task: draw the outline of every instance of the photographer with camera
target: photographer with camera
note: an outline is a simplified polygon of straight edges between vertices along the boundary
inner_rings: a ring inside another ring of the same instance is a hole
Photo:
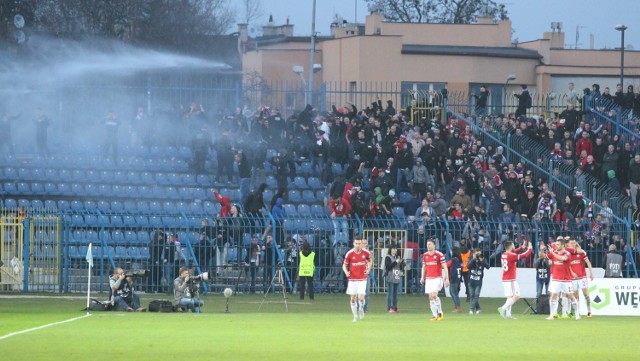
[[[471,299],[471,305],[469,314],[473,314],[474,310],[476,314],[481,314],[481,308],[479,304],[479,298],[482,287],[483,278],[485,269],[489,269],[490,267],[481,250],[476,249],[468,263],[469,275],[469,292]]]
[[[389,253],[385,258],[385,279],[387,286],[387,299],[386,297],[387,311],[390,313],[395,313],[399,311],[397,306],[399,286],[402,279],[405,264],[405,260],[398,254],[397,244],[393,243],[389,247]]]
[[[139,297],[133,290],[129,282],[129,280],[132,275],[127,276],[122,268],[118,267],[110,278],[109,282],[110,284],[110,299],[112,307],[115,307],[115,310],[133,312],[143,312],[147,310],[141,307]]]
[[[193,277],[190,276],[190,270],[185,267],[181,267],[179,273],[179,277],[174,280],[174,295],[177,306],[192,310],[193,313],[201,313],[200,307],[204,305],[203,301],[197,298],[199,287],[199,280],[201,276]]]

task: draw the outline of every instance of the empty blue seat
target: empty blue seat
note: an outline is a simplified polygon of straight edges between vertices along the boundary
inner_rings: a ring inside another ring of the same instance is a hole
[[[85,192],[84,185],[79,183],[73,183],[72,185],[71,183],[71,188],[70,190],[73,196],[81,196],[85,195]]]
[[[310,206],[306,204],[300,204],[297,209],[299,217],[307,217],[311,216],[311,213]]]
[[[178,189],[177,187],[178,194],[180,199],[192,198],[192,192],[190,188],[186,187],[179,187]]]
[[[27,168],[19,168],[17,171],[18,175],[18,179],[23,180],[30,180],[31,178],[31,170]]]
[[[83,215],[75,214],[71,216],[71,225],[76,226],[80,226],[84,225],[84,220],[82,216]]]
[[[46,209],[51,210],[56,210],[58,209],[56,201],[52,200],[45,200],[45,202],[44,204]],[[5,205],[6,207],[6,203],[5,201]]]
[[[143,258],[141,255],[139,247],[129,247],[127,253],[128,251],[129,258],[133,260],[142,260]]]
[[[111,216],[110,219],[110,225],[113,227],[122,227],[124,224],[121,216]]]
[[[140,247],[138,248],[139,252],[140,256],[139,256],[141,260],[145,260],[150,258],[150,254],[149,247]]]
[[[319,204],[315,204],[310,206],[311,215],[315,217],[320,217],[324,216],[325,212],[322,206],[318,205]]]
[[[295,205],[291,204],[285,204],[284,207],[286,213],[286,217],[290,218],[298,216],[297,215],[297,213]]]
[[[135,231],[134,231],[128,230],[130,231],[125,231],[124,234],[125,242],[130,244],[134,244],[138,242],[137,235]]]
[[[92,182],[98,183],[102,180],[101,179],[100,173],[94,170],[87,170],[85,174],[87,178],[87,181]]]
[[[124,211],[130,213],[136,212],[136,204],[134,201],[128,200],[126,201],[124,201]]]
[[[35,182],[31,184],[31,193],[35,195],[44,195],[45,193],[43,184],[38,182]]]
[[[116,244],[125,242],[125,237],[123,232],[119,230],[115,230],[111,232],[111,237],[114,243]]]
[[[136,224],[140,227],[148,227],[149,225],[149,221],[147,217],[145,216],[137,216],[135,217],[136,221]]]
[[[126,178],[128,183],[131,184],[136,185],[141,184],[140,174],[139,173],[134,171],[131,171],[127,173],[127,177]]]
[[[130,198],[136,198],[138,195],[138,187],[134,185],[125,185],[123,188],[124,196]]]
[[[269,188],[278,188],[277,182],[274,176],[272,175],[268,175],[266,178],[266,183]]]
[[[302,193],[302,201],[308,203],[315,203],[316,201],[314,191],[310,190],[304,190]]]
[[[135,217],[131,215],[125,215],[122,217],[123,225],[126,227],[135,227],[136,224]]]
[[[86,195],[89,196],[93,197],[98,196],[98,189],[97,185],[90,183],[84,185],[84,190]]]
[[[401,207],[393,207],[392,210],[392,214],[397,217],[402,219],[406,218],[405,217],[404,209]]]
[[[157,216],[152,216],[150,217],[149,218],[149,224],[150,226],[159,228],[163,227],[163,225],[161,217]]]
[[[17,194],[24,195],[30,194],[31,192],[31,190],[29,184],[25,182],[18,182],[16,186],[17,192]]]
[[[123,197],[125,194],[125,186],[117,185],[119,184],[113,184],[111,188],[111,196],[114,197]]]
[[[110,203],[107,201],[100,201],[97,203],[97,207],[101,212],[106,213],[110,212],[111,210]]]
[[[197,187],[192,189],[192,195],[193,199],[198,199],[203,200],[209,197],[210,197],[210,192],[206,191],[205,190],[205,189],[201,187]]]
[[[116,246],[115,249],[115,258],[118,259],[126,259],[130,258],[129,252],[127,248],[124,246]]]
[[[206,175],[198,175],[196,179],[196,183],[204,187],[209,187],[211,186],[212,180],[210,183],[209,177]]]
[[[167,177],[168,179],[169,184],[175,185],[182,184],[182,178],[179,174],[175,173],[169,173]]]
[[[187,212],[187,214],[190,210],[189,204],[185,202],[178,202],[175,204],[175,208],[177,212]]]
[[[302,198],[300,192],[296,190],[290,190],[288,193],[288,199],[289,201],[294,203],[298,203],[302,202]]]
[[[148,202],[144,201],[138,201],[136,206],[138,212],[149,212],[150,208],[150,206]]]
[[[112,194],[111,189],[111,185],[101,184],[98,187],[98,194],[101,196],[106,197],[110,197]]]
[[[70,202],[70,204],[71,210],[76,211],[80,211],[84,210],[84,205],[82,201],[74,200]]]
[[[11,182],[5,182],[3,186],[3,190],[5,194],[12,194],[14,195],[18,193],[17,188],[15,183]]]
[[[12,167],[5,167],[4,170],[4,178],[5,178],[9,180],[16,180],[20,178],[16,169]]]
[[[124,210],[122,202],[118,201],[112,201],[111,204],[111,209],[113,212],[120,213]]]
[[[316,190],[323,188],[323,187],[318,177],[309,177],[308,180],[308,185],[311,189]]]
[[[187,173],[182,175],[182,184],[186,184],[187,185],[192,186],[196,185],[196,179],[194,175],[190,173]]]
[[[72,171],[72,180],[76,182],[83,182],[87,181],[87,179],[86,172],[83,170],[77,169]]]
[[[40,209],[44,208],[44,205],[42,201],[40,200],[32,200],[31,203],[32,208],[36,209]]]
[[[154,176],[149,172],[144,172],[140,174],[140,176],[141,182],[144,184],[154,184],[155,182]]]
[[[156,173],[155,176],[155,180],[156,184],[164,185],[168,185],[170,182],[166,174],[162,173]]]
[[[161,203],[156,201],[151,201],[153,202],[149,202],[149,209],[151,212],[158,213],[162,212],[162,205]]]
[[[143,244],[148,244],[150,241],[150,236],[148,232],[146,231],[138,231],[137,233],[137,237],[138,243]]]
[[[170,201],[166,201],[162,203],[162,210],[167,213],[175,213],[176,211],[176,207],[174,203]]]
[[[58,180],[62,182],[69,182],[73,181],[73,175],[72,171],[65,169],[60,169],[58,172]]]
[[[295,177],[294,180],[293,184],[295,188],[302,190],[307,189],[308,187],[306,180],[302,177]]]
[[[89,201],[84,201],[84,210],[89,211],[95,211],[97,208],[97,203],[94,201],[87,200]]]
[[[108,170],[103,170],[99,172],[101,182],[106,183],[113,183],[115,182],[114,173]]]
[[[333,162],[331,167],[333,175],[336,176],[342,174],[343,174],[343,169],[341,164]]]
[[[138,187],[138,197],[147,198],[149,198],[153,196],[153,191],[152,187],[143,185]]]
[[[189,204],[189,212],[192,213],[196,214],[200,214],[204,213],[203,207],[201,202],[194,201]]]
[[[60,210],[64,211],[68,211],[70,210],[70,206],[68,201],[64,200],[59,200],[57,203],[57,208]],[[5,202],[6,204],[6,201]]]
[[[164,193],[165,192],[167,198],[175,199],[179,199],[180,197],[180,196],[176,188],[172,186],[167,186],[169,187],[165,187]]]
[[[37,168],[35,170],[34,168],[31,172],[32,179],[39,181],[45,180],[46,178],[46,173],[43,169]]]
[[[49,181],[50,182],[58,181],[59,180],[58,175],[58,171],[55,169],[46,169],[45,172],[45,179]]]
[[[310,175],[312,170],[311,167],[311,163],[309,162],[303,162],[300,166],[297,171],[298,173],[306,176]]]
[[[71,186],[67,183],[59,183],[57,187],[57,194],[61,195],[62,196],[69,196],[73,195],[71,188]]]

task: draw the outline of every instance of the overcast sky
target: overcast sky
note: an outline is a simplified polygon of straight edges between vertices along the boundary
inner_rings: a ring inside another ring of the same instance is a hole
[[[514,30],[513,38],[521,42],[542,38],[543,32],[550,31],[550,22],[562,22],[565,35],[565,46],[574,48],[576,40],[576,27],[580,25],[578,44],[578,48],[587,49],[590,45],[590,34],[594,35],[594,45],[595,49],[620,47],[620,33],[613,28],[621,22],[629,27],[625,33],[625,43],[640,51],[640,0],[507,0],[505,2]],[[257,23],[262,24],[267,22],[269,14],[273,14],[275,24],[285,24],[287,16],[294,25],[294,35],[308,36],[311,31],[312,0],[261,0],[263,16]],[[336,13],[351,22],[357,17],[357,22],[363,22],[368,12],[366,2],[362,0],[317,0],[316,19],[316,31],[323,35],[329,35],[329,26]],[[232,3],[239,4],[240,0],[233,0]],[[243,11],[238,11],[239,19]]]

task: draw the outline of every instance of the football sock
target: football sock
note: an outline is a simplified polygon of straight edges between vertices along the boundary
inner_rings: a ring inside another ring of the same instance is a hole
[[[591,304],[590,297],[587,295],[586,297],[585,295],[585,299],[587,307],[587,312],[590,313],[591,313]]]
[[[438,298],[437,297],[435,301],[436,303],[438,314],[439,314],[443,313],[442,308],[441,300]]]
[[[557,314],[558,304],[558,299],[556,298],[557,299],[550,298],[550,315],[552,316],[556,314]]]
[[[580,314],[579,307],[579,303],[575,298],[571,303],[572,306],[574,310],[576,315],[578,315]]]
[[[508,298],[505,303],[502,307],[504,310],[508,310],[506,309],[510,308],[510,306],[514,304],[514,302],[512,298]]]
[[[358,312],[357,305],[354,301],[352,304],[351,302],[351,309],[354,316],[354,317],[358,317]]]
[[[434,317],[438,317],[438,308],[435,300],[430,300],[430,306],[432,313]]]

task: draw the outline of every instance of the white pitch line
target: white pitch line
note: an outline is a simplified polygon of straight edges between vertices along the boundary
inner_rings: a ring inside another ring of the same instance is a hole
[[[62,321],[51,323],[45,325],[32,328],[25,330],[14,332],[1,336],[0,335],[0,340],[1,340],[14,336],[42,329],[48,327],[66,323],[70,322],[91,316],[91,314],[87,314],[82,316]]]

